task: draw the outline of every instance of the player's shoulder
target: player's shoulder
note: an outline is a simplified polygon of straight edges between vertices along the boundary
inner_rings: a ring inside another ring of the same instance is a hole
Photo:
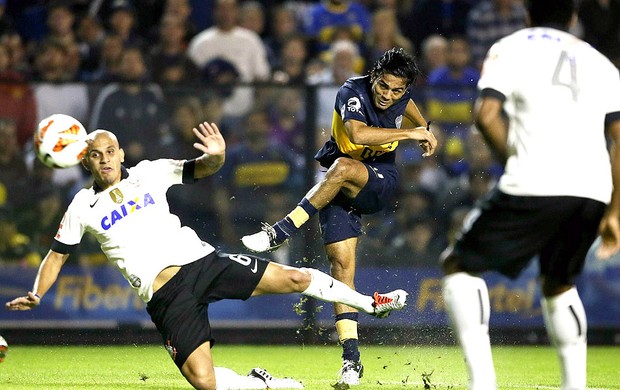
[[[92,200],[96,193],[93,185],[89,187],[80,189],[73,197],[72,201],[70,203],[69,208],[73,209],[86,207]]]
[[[360,76],[352,77],[346,80],[340,88],[341,90],[348,89],[353,91],[359,94],[366,93],[370,84],[370,75]]]

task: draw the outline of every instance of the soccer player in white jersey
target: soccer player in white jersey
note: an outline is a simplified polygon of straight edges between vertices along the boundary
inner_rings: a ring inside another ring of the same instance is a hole
[[[441,259],[444,272],[443,293],[448,314],[464,354],[470,378],[470,390],[497,389],[488,331],[490,306],[487,286],[479,274],[492,269],[514,279],[534,258],[539,262],[542,296],[541,303],[544,321],[550,340],[557,350],[561,369],[561,390],[577,390],[586,388],[586,315],[574,282],[583,267],[586,253],[598,234],[603,238],[598,254],[602,259],[620,250],[620,81],[618,71],[608,59],[587,44],[567,32],[574,17],[574,0],[530,0],[528,6],[532,27],[520,30],[498,41],[488,52],[478,85],[480,93],[475,106],[475,123],[489,145],[505,163],[505,171],[498,184],[467,216],[456,243],[444,252]]]
[[[226,144],[216,125],[204,122],[193,130],[199,141],[193,145],[203,154],[197,159],[143,161],[128,170],[123,166],[124,154],[115,135],[107,130],[97,130],[89,134],[87,151],[82,164],[94,177],[93,187],[78,192],[66,211],[50,250],[41,265],[32,291],[5,304],[8,310],[28,310],[37,306],[55,281],[63,265],[86,231],[96,237],[108,259],[115,265],[147,305],[147,310],[161,335],[165,346],[173,360],[190,384],[199,389],[219,389],[303,388],[302,384],[290,378],[274,378],[262,369],[253,369],[248,376],[238,375],[234,371],[213,365],[210,349],[214,341],[208,319],[208,304],[223,299],[245,299],[262,294],[291,293],[297,292],[330,302],[340,302],[381,318],[405,306],[406,292],[399,290],[385,294],[375,293],[374,297],[363,295],[316,269],[288,267],[249,255],[216,253],[213,247],[200,239],[192,229],[181,225],[178,217],[170,213],[165,191],[172,185],[191,182],[217,172],[224,163]]]

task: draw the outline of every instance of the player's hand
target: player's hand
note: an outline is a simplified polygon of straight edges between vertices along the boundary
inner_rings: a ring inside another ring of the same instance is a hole
[[[411,129],[411,139],[418,140],[420,147],[424,150],[423,156],[427,157],[434,154],[437,146],[437,140],[431,130],[429,126],[420,126],[415,128]]]
[[[620,251],[620,217],[615,215],[605,215],[601,221],[599,228],[599,233],[601,237],[601,243],[596,252],[597,257],[604,260],[608,259]]]
[[[7,310],[18,310],[22,311],[25,310],[29,310],[39,305],[40,303],[40,298],[36,296],[33,292],[28,292],[27,296],[18,297],[9,302],[4,305]]]
[[[210,156],[221,156],[225,154],[226,145],[225,141],[218,128],[214,123],[203,122],[197,128],[193,128],[193,132],[200,141],[193,144],[194,147],[204,153]]]

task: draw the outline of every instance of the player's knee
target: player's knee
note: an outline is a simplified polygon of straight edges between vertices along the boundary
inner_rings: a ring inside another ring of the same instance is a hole
[[[293,289],[293,291],[298,292],[302,292],[306,290],[310,284],[312,280],[312,276],[310,270],[306,268],[293,268],[289,273],[289,279]]]
[[[341,181],[345,181],[348,176],[349,176],[355,160],[348,158],[337,158],[333,164],[329,168],[326,175],[332,180]]]
[[[541,279],[541,291],[544,297],[553,297],[563,293],[567,291],[573,287],[573,285],[558,281],[551,278],[546,277],[542,276]]]

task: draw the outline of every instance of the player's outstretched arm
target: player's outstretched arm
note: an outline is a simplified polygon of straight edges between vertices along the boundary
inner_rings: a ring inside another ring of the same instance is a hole
[[[59,273],[63,265],[69,256],[50,250],[44,259],[40,266],[32,291],[29,291],[26,296],[18,297],[5,304],[5,308],[9,310],[29,310],[39,305],[41,298],[51,287],[56,280]]]
[[[597,252],[597,256],[602,259],[607,259],[620,251],[620,120],[611,123],[607,129],[607,133],[611,141],[610,154],[612,172],[613,186],[612,199],[601,221],[599,228],[599,233],[602,240]]]
[[[204,154],[196,160],[196,164],[194,176],[197,179],[205,177],[215,173],[223,166],[225,159],[226,144],[224,139],[217,126],[213,123],[204,122],[192,130],[200,142],[194,143],[194,147]]]

